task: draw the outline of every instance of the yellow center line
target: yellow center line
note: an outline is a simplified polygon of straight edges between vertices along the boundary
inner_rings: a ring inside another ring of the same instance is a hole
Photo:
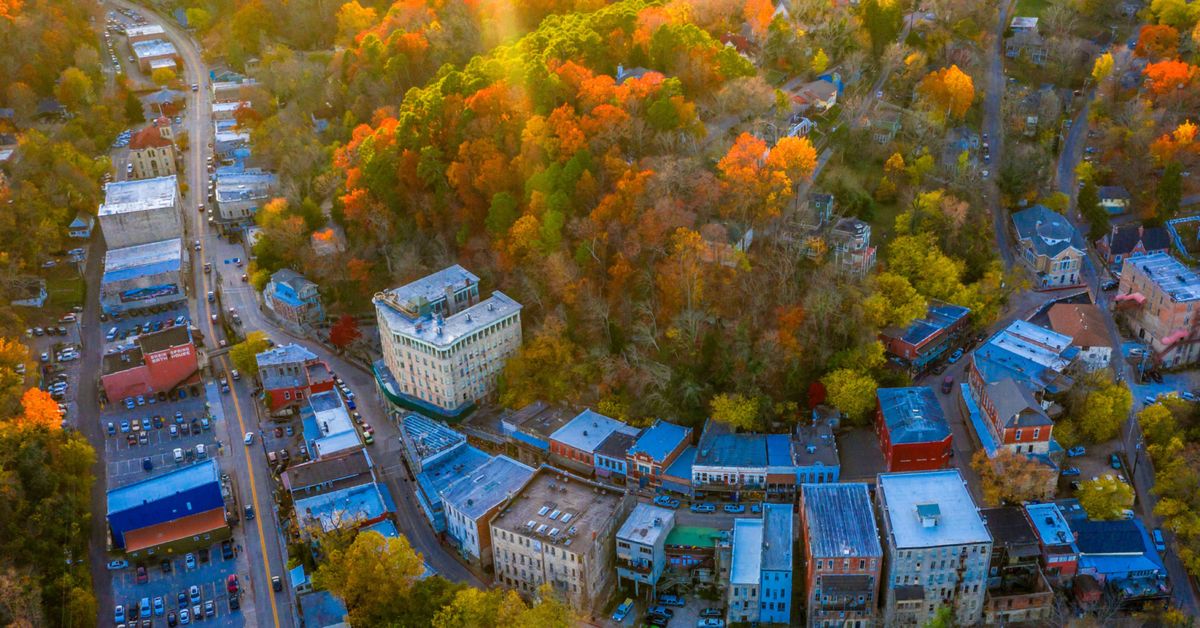
[[[201,272],[202,288],[205,293],[204,301],[200,301],[200,296],[196,295],[197,303],[202,303],[206,314],[210,342],[216,342],[216,336],[212,318],[212,307],[206,299],[210,288],[208,274],[202,271],[206,259],[205,230],[205,220],[197,218],[197,233],[201,246],[199,258],[199,265]],[[223,357],[220,361],[220,366],[227,378],[231,390],[230,394],[241,434],[246,432],[244,420],[227,361]],[[266,574],[265,586],[271,587],[272,573],[269,564],[262,517],[255,517],[259,538],[263,567]],[[254,478],[254,471],[251,454],[248,450],[245,458],[249,485],[253,504],[256,511],[261,513]],[[269,591],[268,596],[270,601],[274,625],[278,628],[280,624],[278,610],[273,591]],[[231,441],[230,448],[234,447]]]

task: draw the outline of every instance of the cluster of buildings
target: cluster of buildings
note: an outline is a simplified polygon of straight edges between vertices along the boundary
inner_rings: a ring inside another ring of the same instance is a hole
[[[126,34],[130,50],[142,72],[151,74],[156,70],[164,69],[174,72],[178,71],[181,58],[173,44],[165,38],[165,33],[161,25],[153,24],[142,25],[127,28]]]
[[[244,229],[252,225],[257,211],[277,194],[279,187],[277,176],[273,173],[258,170],[232,167],[219,169],[213,176],[213,210],[210,216],[210,221],[221,233],[226,234]]]
[[[877,248],[871,244],[871,228],[869,224],[856,218],[835,216],[835,199],[831,194],[811,193],[804,197],[797,197],[792,220],[786,240],[790,240],[797,253],[813,260],[825,259],[846,275],[857,278],[865,277],[875,265]]]
[[[178,303],[186,299],[184,276],[188,259],[187,250],[181,242],[182,221],[179,189],[175,175],[109,183],[105,189],[105,201],[97,210],[100,226],[108,246],[100,289],[101,308],[109,315],[120,314],[131,309]]]

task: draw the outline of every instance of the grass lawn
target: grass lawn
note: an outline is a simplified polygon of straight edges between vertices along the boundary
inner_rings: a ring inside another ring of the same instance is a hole
[[[75,276],[56,276],[47,278],[47,287],[48,301],[51,306],[69,308],[78,305],[83,305],[85,294],[85,284],[82,278]]]
[[[1050,4],[1050,0],[1018,0],[1016,10],[1014,16],[1021,17],[1040,17],[1043,11],[1047,9]]]

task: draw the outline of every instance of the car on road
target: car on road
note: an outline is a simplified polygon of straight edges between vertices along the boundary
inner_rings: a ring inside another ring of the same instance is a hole
[[[964,351],[962,348],[957,348],[951,355],[948,360],[948,364],[954,364],[962,358]]]
[[[715,505],[706,502],[704,503],[700,503],[692,504],[690,507],[691,512],[698,513],[714,513],[716,509]]]
[[[686,605],[685,599],[681,596],[669,594],[665,594],[658,597],[658,603],[665,606],[682,607]]]
[[[244,443],[247,445],[251,445],[254,441],[254,432],[246,432],[244,439]]]
[[[1113,290],[1117,288],[1119,284],[1116,280],[1109,279],[1102,283],[1100,287],[1102,291],[1109,291]]]
[[[634,606],[634,601],[630,598],[626,598],[614,611],[611,616],[612,621],[623,622]]]
[[[1114,469],[1118,470],[1122,468],[1122,464],[1118,454],[1112,453],[1110,456],[1110,466]]]
[[[252,521],[255,517],[255,513],[252,505],[248,504],[244,508],[245,516],[246,521]]]
[[[1157,399],[1156,395],[1152,394],[1147,396],[1142,399],[1143,403],[1148,406],[1156,403]]]
[[[199,86],[196,82],[191,85],[191,91],[196,92],[198,92],[199,88]]]
[[[185,557],[185,567],[188,569],[195,569],[197,565],[195,555],[192,553],[187,553]]]
[[[1081,445],[1077,445],[1068,449],[1067,452],[1068,457],[1075,457],[1082,456],[1086,454],[1086,448]]]
[[[1077,467],[1071,466],[1063,469],[1061,475],[1065,477],[1074,476],[1080,476],[1080,471]]]
[[[107,563],[107,570],[118,570],[127,568],[129,565],[128,561],[123,559],[117,559]]]
[[[283,590],[282,581],[279,576],[272,576],[272,588],[274,592],[280,592]]]
[[[731,514],[740,514],[744,513],[746,509],[744,505],[740,504],[725,504],[722,508],[724,512]]]
[[[653,499],[653,504],[666,508],[675,509],[680,506],[680,501],[665,495],[661,495]]]
[[[1161,553],[1165,552],[1166,547],[1163,535],[1161,529],[1157,528],[1153,530],[1152,535],[1155,545],[1157,551]]]
[[[954,380],[954,375],[946,375],[943,379],[941,386],[941,392],[944,394],[949,394],[953,388]]]

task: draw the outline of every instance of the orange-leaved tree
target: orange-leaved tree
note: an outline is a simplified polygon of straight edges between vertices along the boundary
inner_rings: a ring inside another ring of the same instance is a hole
[[[61,429],[62,415],[55,400],[46,392],[37,388],[30,388],[23,395],[21,401],[22,413],[16,417],[16,424],[19,429],[26,429],[44,427],[50,430],[56,430]]]
[[[1176,59],[1171,59],[1148,64],[1143,70],[1143,74],[1150,82],[1149,88],[1156,95],[1163,95],[1169,93],[1173,90],[1184,89],[1193,83],[1198,73],[1198,68],[1186,62]]]
[[[933,114],[943,121],[953,118],[961,119],[969,109],[974,99],[975,93],[973,79],[955,65],[932,72],[922,79],[918,86],[918,92],[927,103]]]
[[[1177,54],[1179,39],[1179,32],[1171,26],[1163,24],[1164,25],[1146,25],[1141,28],[1134,54],[1139,57],[1154,59],[1174,58]]]

